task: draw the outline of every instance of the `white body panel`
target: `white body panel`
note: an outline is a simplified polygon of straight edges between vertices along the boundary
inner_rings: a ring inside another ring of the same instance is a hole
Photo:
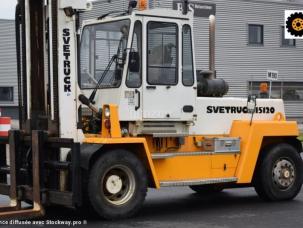
[[[196,109],[197,119],[194,124],[190,129],[190,134],[197,135],[216,135],[229,134],[232,124],[234,120],[251,120],[251,114],[245,113],[245,109],[247,105],[247,99],[235,98],[201,98],[196,98]],[[274,99],[258,99],[257,104],[258,114],[257,111],[254,115],[253,120],[272,120],[275,114],[279,112],[285,115],[284,104],[282,100]]]
[[[58,65],[59,95],[59,110],[60,128],[60,137],[65,138],[72,138],[77,140],[77,108],[76,104],[77,70],[77,56],[76,58],[77,49],[75,25],[75,20],[66,16],[63,10],[58,10],[58,49],[59,61]]]

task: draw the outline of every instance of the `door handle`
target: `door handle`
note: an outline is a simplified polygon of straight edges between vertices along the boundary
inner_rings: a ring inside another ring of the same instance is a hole
[[[156,88],[156,86],[146,86],[146,89],[155,90]]]
[[[140,91],[136,89],[135,92],[138,96],[138,104],[135,108],[135,111],[138,111],[140,109],[141,103],[140,105],[141,101],[141,96]]]

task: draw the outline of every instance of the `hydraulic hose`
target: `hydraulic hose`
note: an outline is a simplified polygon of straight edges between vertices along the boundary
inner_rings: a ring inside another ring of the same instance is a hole
[[[23,121],[23,112],[22,105],[23,107],[22,92],[22,76],[21,57],[21,43],[20,38],[21,40],[20,33],[20,26],[22,23],[22,7],[23,6],[19,5],[24,3],[24,1],[18,1],[20,2],[16,5],[15,16],[15,28],[16,48],[17,68],[18,88],[18,97],[19,117],[19,122],[20,128],[21,128]]]

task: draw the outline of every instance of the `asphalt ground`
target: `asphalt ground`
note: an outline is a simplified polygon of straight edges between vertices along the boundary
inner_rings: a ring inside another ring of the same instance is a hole
[[[1,227],[66,227],[66,225],[56,225],[59,223],[66,223],[70,222],[70,226],[79,227],[118,228],[128,228],[132,227],[137,228],[190,228],[194,227],[203,228],[207,228],[211,227],[216,228],[249,228],[253,227],[262,228],[289,228],[303,228],[303,190],[295,200],[291,201],[272,203],[265,202],[259,199],[253,188],[226,190],[219,194],[202,196],[195,193],[186,187],[182,188],[165,188],[161,190],[149,190],[147,198],[145,203],[139,214],[135,217],[130,219],[119,221],[105,221],[98,218],[93,215],[81,214],[69,209],[61,208],[51,208],[47,210],[47,215],[39,221],[41,225],[16,225],[19,221],[13,221],[15,225],[8,225],[2,224]],[[0,204],[4,203],[8,199],[4,198],[0,198]],[[32,224],[38,220],[22,221]]]

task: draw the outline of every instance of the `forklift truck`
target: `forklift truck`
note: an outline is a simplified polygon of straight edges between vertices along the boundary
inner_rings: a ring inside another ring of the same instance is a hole
[[[45,206],[58,205],[71,208],[91,207],[104,219],[120,219],[135,215],[143,204],[148,188],[188,186],[199,194],[216,193],[226,188],[247,187],[254,186],[260,197],[269,201],[292,200],[301,190],[303,169],[301,156],[302,145],[297,139],[299,132],[296,122],[286,120],[283,101],[276,99],[236,98],[224,97],[228,90],[227,82],[215,77],[214,60],[214,48],[210,53],[211,69],[206,72],[196,72],[193,33],[193,13],[187,1],[181,2],[177,10],[159,9],[147,9],[147,1],[130,1],[129,8],[120,12],[116,11],[79,23],[79,14],[91,9],[92,4],[85,0],[19,0],[16,9],[16,30],[20,125],[20,130],[9,131],[9,138],[1,138],[0,167],[0,194],[10,196],[10,204],[0,208],[0,218],[30,218],[43,216]],[[22,207],[22,200],[32,205],[28,208]],[[215,43],[211,35],[211,45]]]

